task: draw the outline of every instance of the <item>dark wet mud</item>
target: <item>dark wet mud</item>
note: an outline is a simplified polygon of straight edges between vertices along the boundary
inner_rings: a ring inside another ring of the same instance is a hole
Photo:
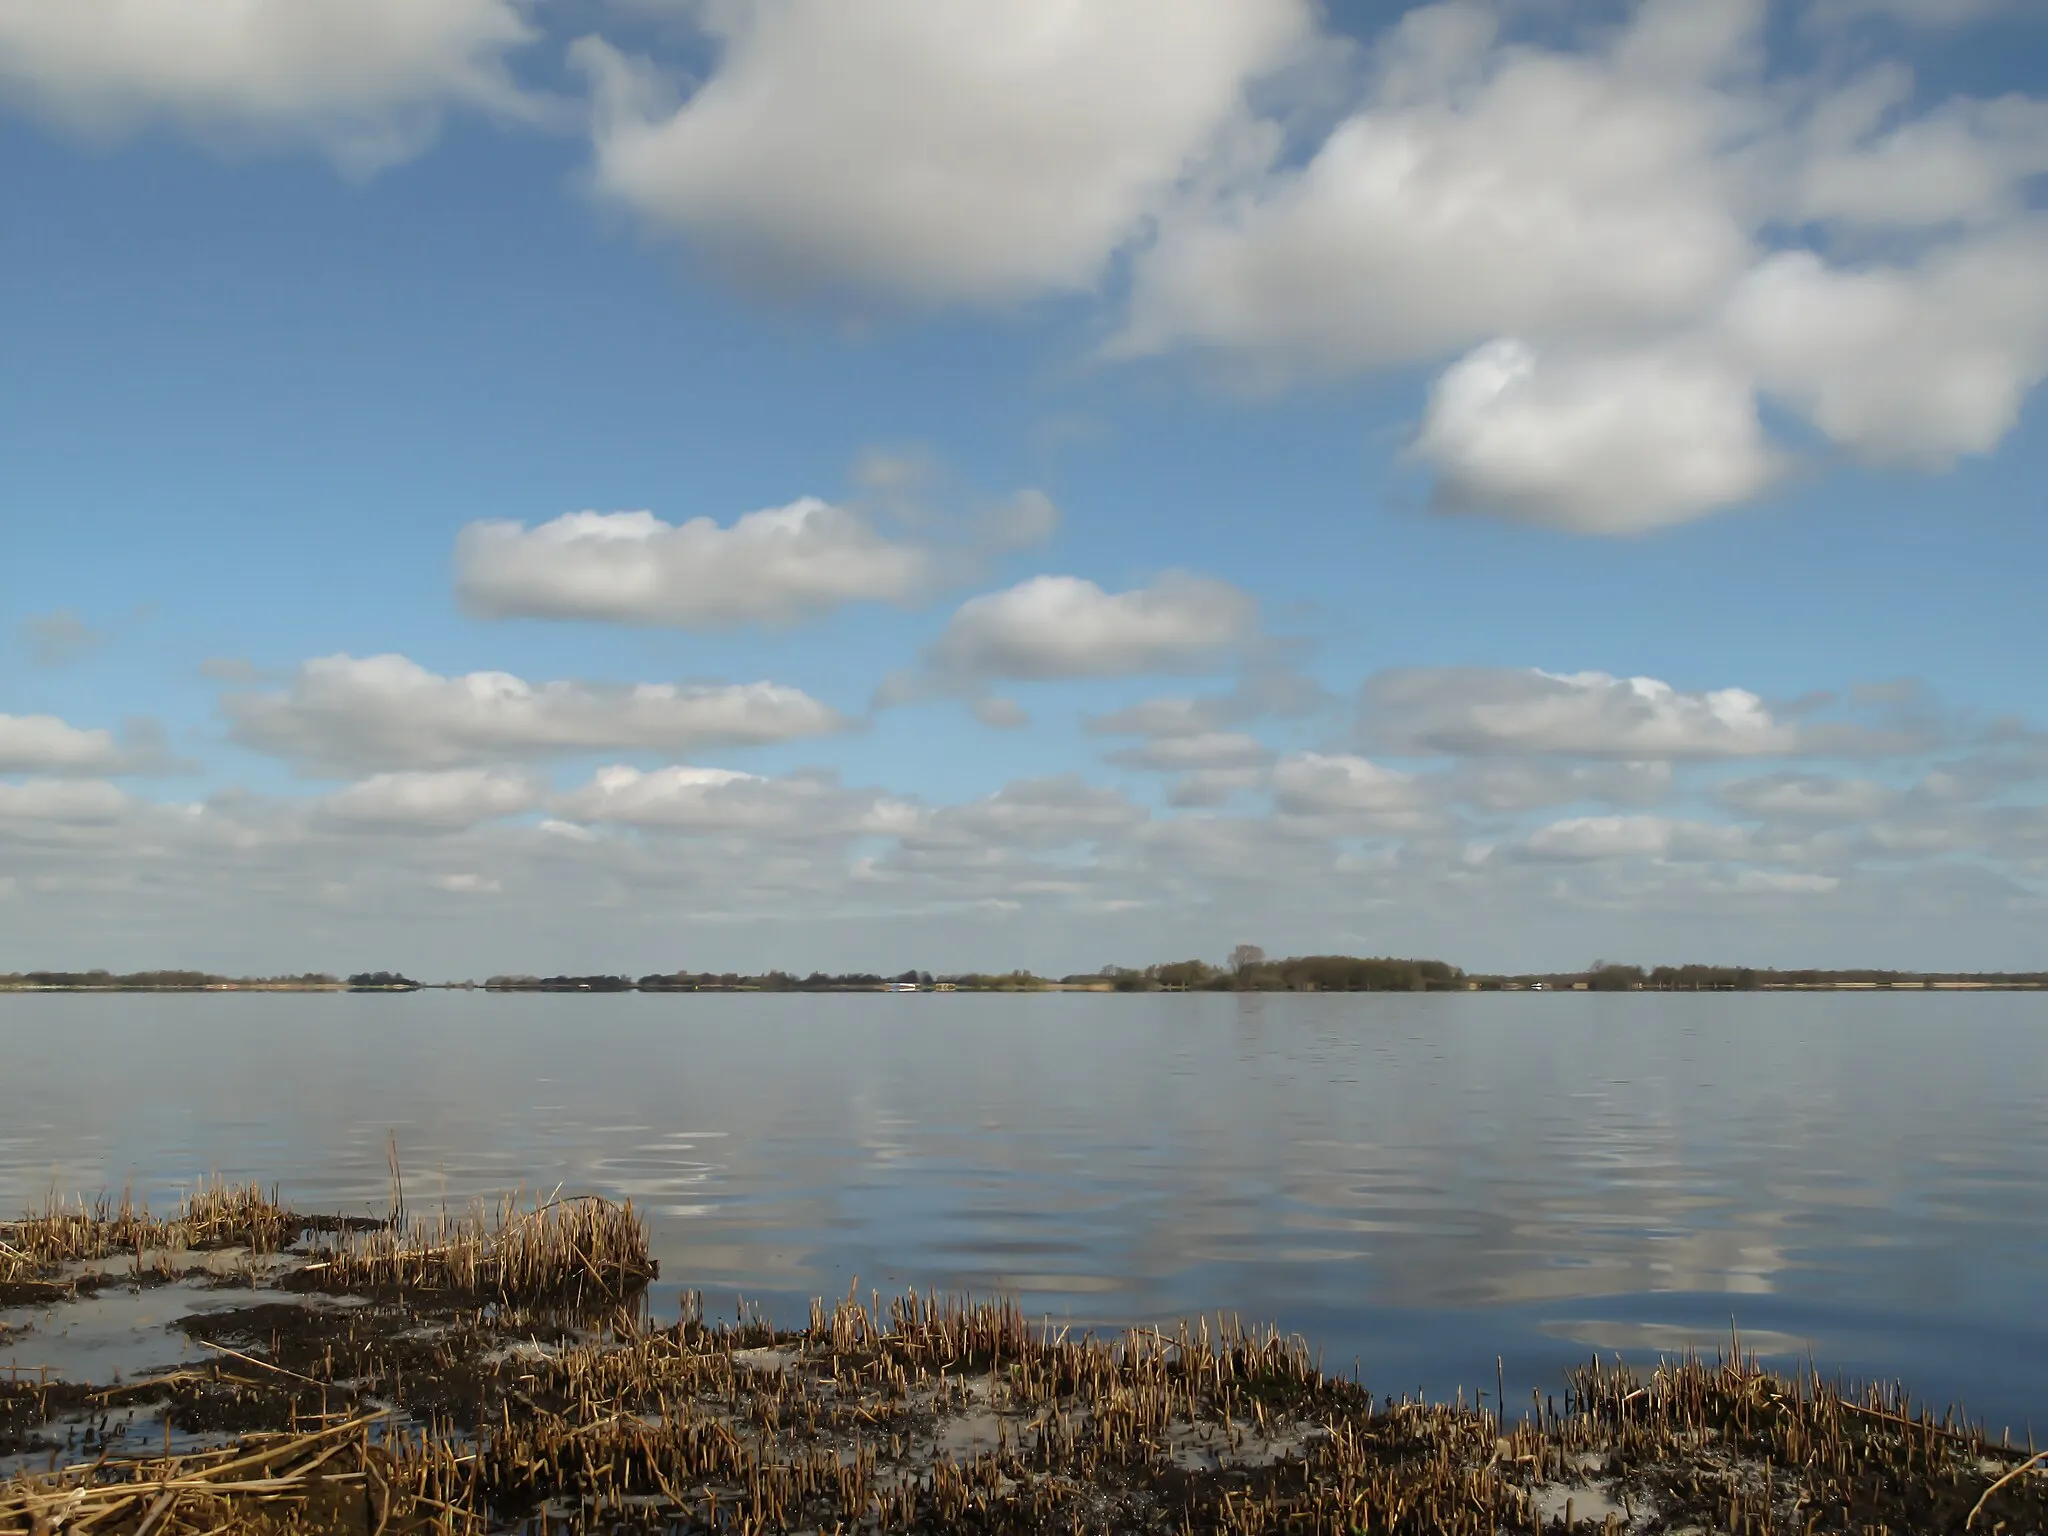
[[[57,1288],[0,1313],[0,1357],[29,1362],[67,1311],[124,1302],[157,1319],[124,1376],[0,1368],[0,1536],[86,1531],[135,1536],[235,1531],[358,1532],[615,1530],[697,1532],[1688,1532],[2020,1532],[2048,1530],[2048,1465],[1884,1390],[1849,1391],[1814,1374],[1772,1375],[1741,1355],[1673,1360],[1642,1373],[1591,1365],[1529,1407],[1389,1400],[1321,1371],[1304,1341],[1219,1320],[1095,1338],[1031,1322],[1010,1306],[911,1296],[815,1303],[806,1327],[778,1330],[755,1318],[714,1325],[687,1299],[681,1316],[648,1316],[646,1238],[630,1208],[585,1201],[483,1212],[463,1222],[346,1230],[245,1212],[239,1230],[130,1232],[179,1257],[98,1274],[117,1250],[82,1225],[62,1237],[0,1226],[0,1242],[44,1257],[12,1282]]]

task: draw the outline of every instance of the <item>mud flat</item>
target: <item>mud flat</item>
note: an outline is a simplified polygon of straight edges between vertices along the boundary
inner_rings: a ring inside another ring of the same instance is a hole
[[[2048,1531],[2048,1462],[1954,1418],[1919,1412],[1901,1392],[1765,1372],[1735,1344],[1722,1358],[1678,1357],[1641,1373],[1593,1363],[1527,1406],[1389,1399],[1322,1371],[1307,1343],[1225,1317],[1098,1338],[1025,1318],[1012,1304],[909,1295],[814,1303],[806,1326],[781,1330],[754,1316],[712,1323],[694,1297],[666,1320],[647,1313],[647,1234],[631,1207],[591,1197],[501,1203],[452,1220],[371,1222],[305,1219],[260,1189],[213,1186],[161,1221],[129,1203],[56,1206],[0,1227],[0,1363],[0,1461],[0,1533],[196,1536],[201,1532],[774,1531],[839,1532],[1871,1532]]]

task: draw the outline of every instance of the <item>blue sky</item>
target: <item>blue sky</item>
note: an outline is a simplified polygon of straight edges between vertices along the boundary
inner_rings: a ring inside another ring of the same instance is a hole
[[[1428,953],[1488,969],[1634,959],[2005,967],[2041,965],[2048,690],[2039,666],[2048,357],[2048,30],[2032,7],[1945,3],[1311,6],[1291,0],[1101,6],[438,0],[190,5],[161,23],[82,3],[0,8],[0,335],[0,964],[415,969],[1097,966],[1230,948]]]

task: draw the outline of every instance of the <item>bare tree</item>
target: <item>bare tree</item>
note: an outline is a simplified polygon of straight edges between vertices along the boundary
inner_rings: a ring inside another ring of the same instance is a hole
[[[1241,977],[1249,970],[1264,963],[1267,957],[1262,948],[1252,944],[1239,944],[1232,950],[1229,960],[1229,966],[1232,972]]]

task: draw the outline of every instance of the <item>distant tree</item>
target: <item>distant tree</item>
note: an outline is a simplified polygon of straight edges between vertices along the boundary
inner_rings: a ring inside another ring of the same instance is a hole
[[[1249,971],[1265,963],[1267,957],[1263,949],[1258,945],[1241,943],[1234,947],[1229,958],[1229,970],[1241,978]]]
[[[348,979],[349,987],[360,990],[412,990],[419,988],[420,983],[400,973],[391,971],[376,971],[351,974]]]

